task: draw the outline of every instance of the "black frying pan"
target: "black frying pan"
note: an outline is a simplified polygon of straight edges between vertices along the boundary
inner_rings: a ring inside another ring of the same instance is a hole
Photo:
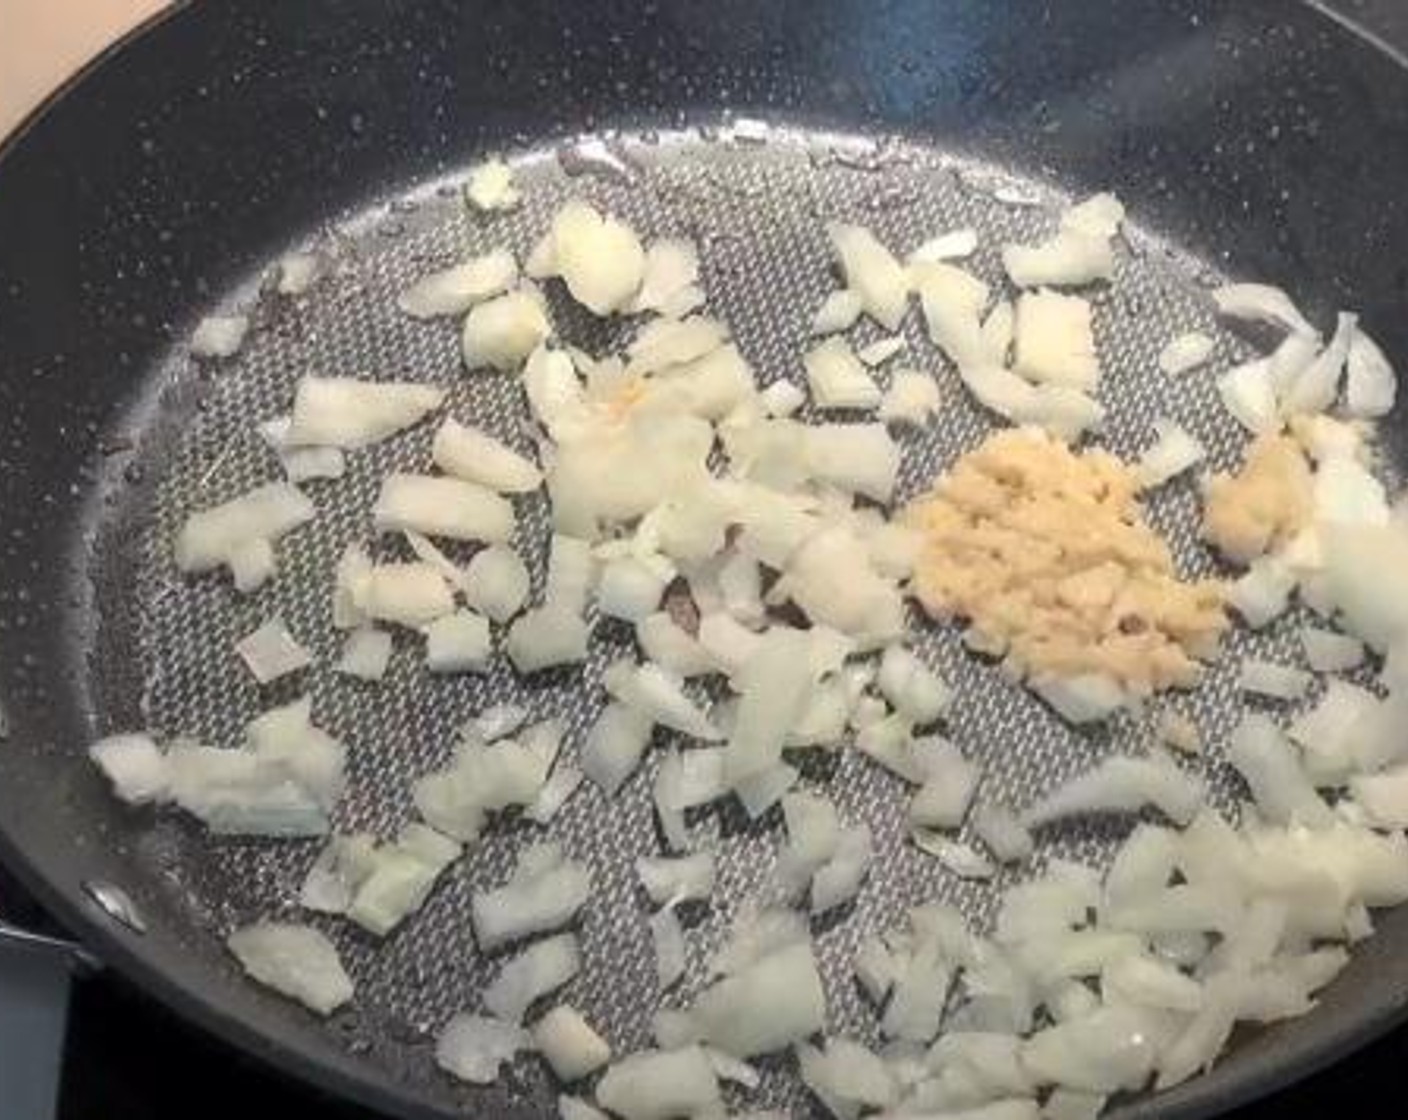
[[[487,1115],[536,1114],[548,1099],[537,1082],[463,1095],[429,1069],[424,1022],[393,1012],[323,1025],[239,980],[215,934],[277,900],[310,855],[266,855],[260,845],[207,847],[193,830],[121,810],[80,756],[97,732],[144,723],[140,614],[161,600],[148,551],[153,520],[162,520],[162,472],[230,402],[172,346],[222,297],[249,298],[266,263],[316,231],[354,263],[415,216],[389,216],[385,204],[463,168],[487,151],[541,149],[584,132],[715,123],[726,110],[809,129],[888,138],[1073,191],[1114,185],[1141,227],[1202,267],[1289,283],[1314,313],[1357,307],[1391,354],[1408,355],[1407,271],[1408,73],[1401,61],[1314,8],[1277,0],[1194,0],[751,3],[242,3],[190,7],[155,23],[86,73],[5,145],[0,163],[0,507],[0,854],[51,909],[103,959],[197,1023],[306,1080],[400,1116],[438,1117],[467,1106]],[[1408,990],[1408,913],[1387,915],[1314,1014],[1245,1040],[1208,1077],[1118,1111],[1124,1117],[1207,1116],[1309,1072],[1399,1020]],[[407,996],[404,985],[436,988],[449,1008],[467,1001],[479,979],[453,919],[460,883],[443,906],[434,954],[403,958],[410,940],[384,947],[370,1004],[442,1008]],[[295,316],[273,317],[259,378],[306,342]],[[145,933],[115,919],[91,888],[116,884],[135,902]],[[412,738],[433,728],[408,720],[392,727]],[[615,960],[592,991],[611,988]]]

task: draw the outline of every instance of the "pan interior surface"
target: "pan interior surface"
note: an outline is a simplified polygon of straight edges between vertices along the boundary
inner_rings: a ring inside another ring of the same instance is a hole
[[[308,373],[433,382],[452,389],[446,411],[530,452],[527,415],[517,375],[462,370],[456,321],[416,322],[396,311],[395,295],[422,274],[503,245],[523,260],[563,200],[582,196],[629,221],[643,237],[686,235],[699,244],[709,311],[727,322],[761,382],[800,377],[810,315],[835,285],[823,224],[835,218],[867,225],[900,254],[941,231],[973,226],[982,245],[968,267],[998,286],[998,246],[1052,233],[1062,196],[1048,185],[926,147],[771,127],[762,143],[723,131],[603,136],[565,151],[528,151],[515,160],[525,204],[503,215],[467,212],[452,175],[311,233],[299,247],[324,256],[327,274],[303,297],[278,296],[260,269],[217,308],[251,313],[255,327],[233,360],[196,363],[176,347],[151,381],[156,393],[134,412],[134,447],[120,458],[129,485],[96,512],[99,604],[92,692],[102,728],[142,727],[233,746],[247,721],[273,703],[312,694],[315,720],[349,745],[350,789],[337,810],[336,827],[392,835],[411,818],[411,781],[448,761],[459,725],[490,704],[511,701],[566,722],[570,754],[604,701],[598,678],[610,660],[634,650],[628,630],[608,621],[597,628],[587,669],[521,681],[500,657],[488,674],[434,678],[424,670],[421,638],[401,632],[386,680],[367,685],[333,673],[342,640],[329,619],[333,567],[347,543],[371,540],[370,509],[389,470],[429,471],[432,422],[349,457],[346,477],[307,484],[319,516],[280,544],[280,573],[255,596],[235,596],[224,577],[181,578],[170,545],[183,517],[280,475],[254,424],[287,411],[296,379]],[[658,749],[615,799],[587,784],[549,826],[500,823],[444,877],[423,910],[381,944],[338,919],[311,918],[335,940],[357,985],[356,1003],[323,1026],[273,997],[255,994],[290,1031],[327,1033],[369,1077],[389,1080],[414,1098],[483,1110],[551,1110],[555,1090],[537,1062],[523,1058],[500,1087],[456,1089],[432,1067],[430,1040],[451,1014],[470,1008],[510,953],[478,953],[468,923],[470,892],[503,882],[523,848],[550,837],[590,867],[596,889],[580,923],[584,970],[563,994],[624,1053],[649,1044],[654,1009],[685,1004],[708,980],[707,964],[737,916],[767,892],[781,826],[777,809],[752,825],[733,807],[692,817],[693,838],[718,857],[719,881],[711,903],[686,914],[689,965],[683,984],[661,997],[634,862],[659,850],[649,798]],[[1193,715],[1211,748],[1206,768],[1214,805],[1232,810],[1239,791],[1218,750],[1245,707],[1236,690],[1237,664],[1246,654],[1295,661],[1295,615],[1256,635],[1236,628],[1198,689],[1162,699],[1100,731],[1077,732],[962,646],[957,629],[915,620],[915,643],[957,690],[947,733],[984,768],[980,798],[1020,806],[1109,753],[1145,750],[1164,709]],[[1172,416],[1206,445],[1212,469],[1236,464],[1246,437],[1218,402],[1210,369],[1174,380],[1158,372],[1156,354],[1171,337],[1198,328],[1217,337],[1216,369],[1252,352],[1213,320],[1205,290],[1219,272],[1139,227],[1136,214],[1124,234],[1116,280],[1093,294],[1107,418],[1101,444],[1130,459],[1152,441],[1152,420]],[[844,821],[870,824],[878,852],[858,902],[813,926],[829,1002],[829,1031],[877,1043],[876,1016],[849,974],[861,936],[894,927],[918,901],[948,900],[984,929],[1003,885],[1032,873],[1030,866],[986,884],[959,880],[905,840],[905,788],[852,750],[811,758],[803,784],[832,796]],[[122,839],[159,912],[232,988],[242,983],[217,941],[236,926],[269,915],[308,921],[293,903],[320,842],[214,839],[188,821],[158,814]],[[908,364],[937,378],[944,405],[927,429],[903,432],[902,501],[996,427],[927,340],[915,312],[905,322],[907,351],[880,373]],[[317,658],[307,675],[262,691],[235,658],[234,641],[276,614]],[[1185,576],[1218,570],[1199,538],[1196,482],[1187,476],[1151,496],[1147,516],[1170,541]],[[546,288],[559,339],[598,355],[621,350],[640,323],[590,318],[553,281]],[[1060,827],[1040,853],[1103,865],[1129,824]],[[540,592],[550,513],[541,494],[518,500],[519,546]],[[766,1061],[760,1102],[801,1115],[808,1101],[790,1068]],[[373,544],[379,559],[411,559],[403,541],[386,536]],[[1154,1115],[1137,1100],[1113,1115]]]

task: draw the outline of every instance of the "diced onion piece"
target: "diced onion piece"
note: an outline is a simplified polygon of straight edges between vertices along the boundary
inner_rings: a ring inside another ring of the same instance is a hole
[[[482,672],[488,669],[493,650],[489,622],[484,616],[464,609],[433,620],[425,629],[427,668],[434,673]]]
[[[1388,414],[1393,408],[1396,396],[1396,373],[1376,342],[1362,330],[1356,330],[1350,342],[1347,358],[1347,374],[1345,400],[1345,410],[1349,416],[1363,418],[1377,418]]]
[[[830,292],[814,315],[810,327],[810,333],[814,335],[834,334],[848,330],[856,321],[864,309],[861,294],[853,289],[847,288]]]
[[[927,666],[911,651],[900,645],[888,646],[882,657],[876,683],[881,692],[899,714],[914,724],[922,726],[936,721],[947,708],[952,698],[952,691],[938,674]]]
[[[474,892],[471,901],[471,915],[476,941],[481,951],[490,952],[520,938],[557,929],[570,922],[585,903],[591,891],[591,878],[585,866],[565,859],[556,844],[544,844],[523,854],[517,867],[506,884],[496,889]]]
[[[284,415],[259,423],[258,430],[278,458],[288,480],[293,483],[326,478],[340,478],[345,473],[346,459],[342,449],[335,447],[309,447],[297,448],[288,446],[287,437],[292,423],[291,416]]]
[[[653,723],[706,742],[720,741],[724,736],[708,717],[684,692],[682,679],[651,663],[635,665],[628,659],[621,659],[609,666],[603,676],[603,685],[613,698],[638,712]]]
[[[1408,634],[1408,529],[1393,525],[1334,524],[1332,531],[1322,534],[1327,596],[1340,612],[1346,629],[1376,651],[1385,652],[1396,639]]]
[[[1034,841],[1029,831],[1015,813],[1003,806],[982,802],[974,810],[972,816],[972,826],[975,835],[988,849],[999,863],[1019,863],[1029,858],[1034,849]]]
[[[576,1009],[567,1005],[561,1005],[548,1011],[532,1028],[532,1041],[559,1080],[565,1082],[580,1080],[608,1064],[611,1057],[610,1046]]]
[[[182,525],[175,542],[175,560],[183,572],[197,573],[211,570],[223,564],[231,564],[249,545],[263,542],[267,545],[313,518],[315,510],[310,500],[293,485],[286,483],[267,483],[222,504],[191,514]]]
[[[1293,749],[1277,726],[1265,715],[1254,713],[1245,716],[1234,731],[1227,752],[1227,759],[1247,783],[1262,818],[1269,823],[1283,825],[1295,823],[1310,828],[1325,828],[1334,822],[1334,814],[1317,793],[1301,767]]]
[[[1241,691],[1280,700],[1292,701],[1301,699],[1309,689],[1312,679],[1310,674],[1294,667],[1282,665],[1256,658],[1245,658],[1241,665],[1238,682]]]
[[[1296,583],[1295,576],[1284,562],[1275,556],[1258,557],[1249,566],[1246,572],[1227,587],[1226,596],[1228,604],[1234,608],[1251,629],[1260,629],[1287,611]]]
[[[144,734],[120,734],[107,737],[92,744],[88,749],[89,757],[109,781],[118,797],[129,804],[141,804],[165,799],[170,784],[165,755],[152,738]]]
[[[601,568],[596,591],[597,605],[602,614],[629,622],[639,622],[657,610],[671,577],[668,571],[662,572],[659,565],[652,565],[633,555],[623,555],[607,561]]]
[[[493,545],[476,553],[464,572],[465,598],[469,605],[496,622],[505,623],[514,617],[527,601],[530,589],[530,578],[527,568],[516,552],[504,545]]]
[[[882,424],[823,424],[805,428],[805,450],[807,467],[815,479],[883,503],[891,502],[898,474],[899,450]]]
[[[1114,269],[1114,255],[1109,239],[1076,229],[1062,231],[1037,246],[1009,244],[1002,248],[1001,257],[1005,272],[1018,288],[1081,286],[1112,277]]]
[[[1141,455],[1136,467],[1141,486],[1147,489],[1159,486],[1192,468],[1205,458],[1205,449],[1187,430],[1172,420],[1161,418],[1154,421],[1156,442]]]
[[[514,185],[512,169],[501,159],[495,156],[471,169],[464,191],[467,202],[477,210],[487,212],[511,210],[521,202],[521,191]]]
[[[786,763],[778,763],[765,770],[733,783],[733,790],[751,820],[757,820],[782,798],[797,782],[799,775],[798,770]]]
[[[757,649],[739,671],[740,699],[736,721],[728,741],[725,768],[728,779],[734,783],[762,774],[778,763],[787,733],[804,711],[812,684],[808,654],[810,646],[806,632],[776,626],[761,636]]]
[[[619,702],[613,702],[606,706],[591,727],[581,747],[581,766],[587,777],[609,794],[614,794],[637,767],[649,743],[653,723],[649,717],[635,708]]]
[[[1115,678],[1105,673],[1089,672],[1071,676],[1041,675],[1028,679],[1028,686],[1070,723],[1079,724],[1102,721],[1129,704],[1130,696]]]
[[[536,292],[519,288],[473,306],[465,319],[461,335],[461,352],[465,366],[470,370],[488,367],[509,372],[524,362],[553,331],[540,298]]]
[[[697,676],[717,671],[717,665],[715,661],[697,640],[679,626],[667,611],[656,611],[640,619],[635,626],[636,639],[644,656],[664,669],[681,677]]]
[[[1039,827],[1069,816],[1106,812],[1132,812],[1151,805],[1178,824],[1188,824],[1205,800],[1205,789],[1200,781],[1186,774],[1168,759],[1155,755],[1145,758],[1116,755],[1105,759],[1090,770],[1068,781],[1022,814],[1023,823],[1030,827]]]
[[[707,899],[712,893],[715,880],[715,861],[712,854],[705,852],[679,857],[642,857],[636,861],[636,870],[647,896],[658,906],[670,905]]]
[[[858,1116],[862,1110],[887,1109],[897,1101],[899,1088],[885,1061],[857,1042],[844,1038],[826,1039],[824,1052],[804,1043],[796,1049],[801,1080],[835,1117],[845,1120]]]
[[[1281,410],[1284,415],[1317,414],[1329,408],[1335,401],[1353,337],[1357,328],[1357,315],[1341,312],[1337,317],[1336,329],[1329,343],[1280,393]]]
[[[758,396],[766,415],[776,418],[791,416],[806,403],[806,392],[790,380],[777,380],[765,387]]]
[[[1017,301],[1015,319],[1016,371],[1035,383],[1060,385],[1085,391],[1093,390],[1099,381],[1100,370],[1091,323],[1092,307],[1086,299],[1043,290],[1023,293]]]
[[[650,916],[649,925],[656,962],[657,982],[661,991],[668,990],[682,978],[685,970],[687,954],[683,928],[672,906],[666,906]]]
[[[873,835],[868,825],[863,823],[841,831],[835,850],[830,860],[816,871],[812,879],[810,894],[810,909],[813,914],[821,914],[850,902],[859,892],[873,857],[874,847]]]
[[[346,378],[302,377],[296,386],[291,421],[286,440],[290,447],[327,446],[354,449],[381,441],[415,424],[443,403],[445,390],[436,386],[405,382],[372,382]]]
[[[746,1058],[779,1050],[824,1029],[825,998],[810,943],[804,941],[778,949],[702,992],[690,1012],[702,1039],[734,1057]]]
[[[1155,1045],[1142,1015],[1134,1008],[1108,1004],[1085,1016],[1041,1030],[1027,1041],[1022,1052],[1023,1065],[1039,1082],[1097,1093],[1110,1093],[1141,1088],[1151,1072],[1155,1057]]]
[[[1207,363],[1212,356],[1215,346],[1214,340],[1203,332],[1193,331],[1172,338],[1160,351],[1157,362],[1159,368],[1165,375],[1176,376],[1190,372]]]
[[[377,936],[386,936],[404,919],[422,906],[438,877],[461,853],[460,844],[425,826],[413,823],[406,828],[394,844],[378,848],[368,860],[368,873],[356,888],[346,911],[348,918]]]
[[[1125,217],[1125,208],[1116,196],[1108,192],[1098,192],[1067,208],[1060,217],[1061,230],[1082,232],[1094,237],[1113,238],[1118,234]]]
[[[517,1052],[531,1048],[532,1042],[527,1032],[518,1025],[468,1013],[460,1013],[453,1017],[437,1036],[435,1050],[436,1064],[460,1080],[473,1084],[488,1084],[498,1079],[502,1064],[512,1061]]]
[[[980,329],[980,339],[986,350],[989,361],[999,367],[1007,366],[1010,352],[1015,339],[1016,321],[1015,307],[1011,301],[1003,299],[996,302],[982,322]]]
[[[951,743],[937,739],[915,741],[912,747],[924,774],[923,783],[911,801],[908,812],[910,823],[924,828],[955,829],[961,826],[970,805],[980,777],[979,768],[964,757]]]
[[[451,591],[437,567],[421,562],[376,565],[358,581],[353,592],[357,608],[366,619],[390,622],[409,627],[423,626],[454,611],[454,601]]]
[[[1348,775],[1374,760],[1365,731],[1376,723],[1381,710],[1379,700],[1368,690],[1341,680],[1327,680],[1324,694],[1316,705],[1293,721],[1287,731],[1287,736],[1302,748],[1302,761],[1309,777],[1316,786],[1342,784]]]
[[[978,249],[979,239],[976,230],[969,228],[960,228],[937,235],[924,242],[909,255],[906,263],[911,265],[917,262],[933,262],[968,258]]]
[[[627,349],[630,360],[625,369],[625,376],[646,376],[663,373],[676,367],[689,365],[719,349],[728,340],[728,330],[720,321],[706,316],[693,316],[680,321],[665,319],[653,321],[643,328]]]
[[[1165,711],[1160,714],[1156,730],[1158,740],[1162,745],[1187,755],[1196,756],[1201,754],[1203,749],[1202,735],[1196,722],[1190,717],[1175,711]]]
[[[301,886],[298,902],[301,907],[323,913],[345,914],[358,888],[371,873],[376,857],[376,839],[370,833],[334,835],[309,868]]]
[[[882,938],[872,934],[863,939],[853,961],[852,971],[856,979],[872,1002],[878,1005],[882,1003],[895,982],[899,966]]]
[[[547,778],[552,759],[546,752],[508,740],[458,751],[455,759],[448,767],[423,776],[413,785],[413,799],[420,814],[437,829],[459,840],[470,841],[476,838],[484,825],[487,813],[513,806],[527,806],[535,803]]]
[[[1399,764],[1377,773],[1354,775],[1349,782],[1350,792],[1372,826],[1389,829],[1408,829],[1408,764]]]
[[[885,392],[880,405],[880,418],[887,423],[905,424],[920,428],[939,410],[941,399],[937,382],[931,375],[920,371],[904,369],[896,371],[892,376],[890,388]]]
[[[534,463],[502,442],[479,429],[463,425],[452,418],[447,418],[438,430],[432,444],[432,456],[436,465],[447,474],[503,494],[531,492],[541,485],[542,474]]]
[[[312,654],[297,642],[279,617],[274,616],[236,642],[236,651],[258,683],[266,684],[306,667],[313,662]]]
[[[298,296],[306,293],[320,276],[323,269],[323,261],[318,254],[311,252],[295,252],[286,255],[280,259],[277,265],[278,274],[276,288],[279,294],[287,296]]]
[[[563,206],[554,217],[552,232],[555,267],[574,299],[600,317],[626,309],[633,301],[641,287],[646,265],[645,250],[629,226],[609,215],[603,215],[586,202],[574,199]]]
[[[507,500],[478,485],[457,479],[397,472],[387,476],[383,481],[373,514],[374,527],[380,531],[416,531],[427,535],[467,541],[506,542],[514,531],[513,509]]]
[[[528,719],[529,711],[517,704],[493,704],[463,724],[459,732],[462,738],[470,742],[492,743],[508,737],[521,728]]]
[[[596,1099],[604,1108],[626,1120],[670,1120],[674,1118],[710,1115],[722,1109],[722,1101],[713,1067],[699,1045],[672,1051],[641,1050],[610,1065],[597,1085]]]
[[[507,962],[485,990],[482,1001],[485,1008],[500,1019],[514,1023],[521,1023],[529,1007],[538,999],[563,986],[575,976],[580,968],[580,951],[575,937],[568,932],[534,942]]]
[[[229,556],[228,563],[232,584],[236,591],[246,593],[254,591],[272,577],[277,568],[277,561],[271,542],[264,538],[254,538],[235,547]]]
[[[262,921],[231,932],[226,943],[245,971],[258,982],[296,1000],[318,1014],[326,1016],[353,998],[353,984],[345,971],[335,948],[325,935],[309,926],[269,921]]]
[[[586,775],[577,765],[565,759],[560,759],[534,801],[525,811],[524,816],[538,824],[548,824],[567,803],[580,787]]]
[[[556,666],[580,662],[586,659],[589,631],[586,623],[577,613],[567,611],[555,606],[547,606],[526,612],[511,625],[505,644],[505,652],[518,672],[525,674]]]
[[[1312,626],[1305,626],[1300,629],[1299,634],[1305,657],[1311,669],[1317,672],[1339,672],[1354,669],[1363,663],[1365,656],[1364,644],[1350,636]]]
[[[806,354],[803,361],[812,398],[817,407],[825,409],[873,409],[881,402],[881,390],[845,341],[834,336],[825,340]]]
[[[1283,290],[1268,285],[1252,283],[1237,283],[1222,286],[1211,293],[1218,312],[1228,318],[1265,323],[1280,327],[1292,333],[1314,335],[1316,330],[1304,317]]]
[[[498,249],[484,255],[422,277],[398,296],[397,305],[401,312],[418,319],[463,315],[475,304],[509,290],[517,282],[518,274],[517,264],[511,252],[505,249]]]
[[[881,366],[904,349],[907,344],[904,335],[900,334],[881,338],[857,350],[856,355],[863,364],[872,368]]]
[[[1255,436],[1274,431],[1280,426],[1280,416],[1272,380],[1269,361],[1264,358],[1257,358],[1234,367],[1218,379],[1217,388],[1224,407],[1241,425]]]
[[[782,798],[783,812],[787,827],[788,842],[779,852],[776,875],[777,880],[784,893],[790,897],[800,894],[807,888],[813,875],[834,857],[840,840],[841,828],[834,805],[827,798],[807,793],[793,793]]]
[[[906,270],[869,230],[859,226],[833,222],[828,224],[826,230],[847,286],[859,295],[864,312],[891,332],[898,329],[906,311],[909,286]]]
[[[699,279],[699,261],[698,252],[693,242],[680,238],[662,238],[651,243],[646,250],[641,285],[628,310],[635,312],[651,311],[681,314],[680,298],[682,294],[694,288]]]
[[[189,346],[191,354],[204,358],[228,358],[239,352],[250,326],[249,317],[241,315],[225,316],[213,315],[202,318],[192,333]]]
[[[971,846],[921,828],[915,828],[911,835],[917,847],[935,858],[946,868],[961,879],[984,880],[992,878],[996,873],[996,865]]]

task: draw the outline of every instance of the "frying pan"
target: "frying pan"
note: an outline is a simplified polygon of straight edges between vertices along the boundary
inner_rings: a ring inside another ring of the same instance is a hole
[[[489,1090],[454,1088],[432,1068],[427,1039],[498,967],[475,952],[465,918],[469,889],[501,879],[532,832],[509,828],[456,868],[419,916],[381,945],[329,924],[360,987],[356,1006],[325,1024],[240,979],[220,935],[259,914],[282,913],[317,844],[210,840],[186,822],[120,808],[81,755],[96,734],[147,725],[231,743],[244,720],[290,692],[255,690],[224,657],[231,639],[274,608],[328,660],[333,651],[316,588],[386,468],[425,459],[424,432],[358,457],[340,491],[313,488],[321,527],[287,554],[278,585],[255,602],[238,602],[220,582],[176,579],[165,542],[183,514],[273,475],[248,423],[280,410],[300,372],[419,377],[456,385],[452,409],[519,440],[508,383],[458,373],[452,331],[406,323],[387,308],[406,279],[494,243],[525,251],[560,198],[586,193],[652,233],[689,232],[703,243],[709,289],[764,379],[788,373],[807,316],[828,286],[820,218],[848,214],[905,249],[937,230],[973,221],[993,240],[1038,235],[1061,197],[1109,185],[1131,208],[1130,246],[1102,328],[1114,448],[1131,451],[1150,417],[1171,406],[1146,375],[1158,346],[1180,325],[1209,325],[1198,287],[1226,274],[1285,282],[1317,318],[1355,307],[1391,354],[1408,354],[1403,183],[1408,167],[1408,74],[1402,61],[1319,8],[1270,0],[678,2],[293,4],[247,0],[185,8],[143,30],[71,84],[4,147],[0,181],[0,856],[99,957],[192,1021],[307,1081],[400,1117],[544,1115],[553,1091],[530,1062]],[[427,683],[405,650],[381,692],[312,681],[319,721],[352,743],[352,788],[339,823],[389,832],[406,817],[409,779],[444,760],[457,721],[510,692],[579,735],[592,709],[575,677],[519,686],[509,677]],[[1408,913],[1388,913],[1313,1014],[1241,1040],[1209,1076],[1112,1110],[1121,1118],[1209,1116],[1306,1073],[1397,1022],[1408,994]],[[615,804],[583,793],[553,826],[571,853],[591,863],[599,888],[582,930],[588,966],[571,994],[624,1051],[644,1044],[656,995],[630,860],[651,845],[646,778]],[[1073,735],[937,633],[923,640],[964,697],[954,736],[985,763],[993,791],[1016,802],[1148,730],[1127,720],[1101,735]],[[981,921],[992,892],[954,883],[903,849],[895,790],[855,762],[813,778],[833,790],[845,816],[870,819],[884,853],[853,915],[816,931],[837,1030],[871,1030],[843,971],[860,931],[891,925],[911,902],[944,896]],[[696,824],[723,860],[720,902],[691,933],[690,988],[738,902],[764,879],[776,823],[754,829],[725,815]],[[494,150],[518,160],[528,202],[506,218],[468,217],[454,195],[466,167]],[[910,492],[982,430],[983,421],[934,358],[950,406],[940,434],[919,440],[905,462]],[[255,333],[235,363],[194,364],[181,343],[199,317],[221,307],[254,307]],[[269,264],[291,247],[322,252],[331,274],[302,301],[260,293]],[[1173,403],[1225,466],[1238,444],[1205,387]],[[1232,678],[1219,668],[1192,703],[1215,741],[1235,712]],[[1150,509],[1192,570],[1210,565],[1188,536],[1186,495]],[[620,342],[619,327],[586,323],[555,303],[561,331],[592,350]],[[1093,827],[1061,839],[1059,852],[1098,859],[1118,833]],[[1293,622],[1264,639],[1235,638],[1232,653],[1285,649]],[[732,115],[769,121],[765,144],[729,131]],[[1408,453],[1398,416],[1386,426],[1389,464]],[[543,509],[521,509],[526,541],[541,539]],[[1219,334],[1220,361],[1245,353],[1241,339]],[[773,1103],[801,1106],[769,1068]],[[586,672],[589,679],[615,649],[608,633]]]

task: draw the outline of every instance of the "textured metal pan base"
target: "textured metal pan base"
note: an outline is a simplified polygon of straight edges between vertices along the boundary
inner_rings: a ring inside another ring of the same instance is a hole
[[[451,186],[430,186],[314,239],[334,267],[305,298],[262,297],[252,335],[235,361],[199,368],[174,358],[165,405],[154,413],[132,469],[148,481],[108,514],[100,584],[127,588],[127,602],[104,615],[94,689],[108,713],[131,712],[138,666],[145,720],[163,732],[233,745],[247,719],[304,684],[260,692],[233,655],[233,640],[276,612],[319,659],[306,678],[318,722],[349,743],[351,788],[338,814],[339,827],[392,833],[409,818],[411,780],[448,759],[456,726],[489,703],[513,699],[569,725],[569,751],[600,705],[599,670],[631,645],[624,629],[600,626],[587,670],[522,683],[502,664],[485,677],[429,678],[416,636],[401,633],[387,680],[368,686],[332,674],[341,641],[328,622],[332,567],[346,542],[366,538],[378,480],[390,469],[429,469],[430,424],[350,457],[346,478],[308,486],[320,517],[282,543],[280,576],[255,597],[237,598],[223,579],[182,580],[172,568],[169,540],[185,515],[278,475],[252,423],[287,410],[295,380],[306,373],[428,380],[453,387],[449,412],[528,449],[521,395],[514,376],[462,372],[455,323],[417,324],[396,312],[393,296],[420,274],[505,243],[523,258],[562,200],[579,192],[629,220],[643,236],[686,234],[700,243],[711,312],[726,319],[762,381],[798,377],[810,314],[833,286],[822,223],[833,217],[865,223],[901,253],[940,231],[972,224],[983,236],[971,268],[999,284],[998,245],[1051,231],[1059,198],[1044,187],[910,146],[875,147],[840,137],[772,134],[762,145],[699,135],[618,138],[614,158],[529,154],[519,168],[527,202],[509,215],[467,215]],[[335,938],[359,987],[356,1004],[329,1024],[367,1064],[415,1093],[450,1100],[445,1080],[432,1070],[427,1041],[450,1014],[471,1007],[502,961],[476,952],[467,921],[470,891],[502,880],[523,847],[551,835],[592,868],[597,890],[581,924],[586,967],[565,994],[624,1052],[648,1043],[651,1014],[661,1002],[633,860],[657,849],[648,791],[658,754],[614,801],[586,786],[549,827],[499,825],[440,885],[422,912],[381,945],[339,921],[315,921]],[[1133,227],[1113,286],[1094,295],[1109,421],[1103,443],[1128,456],[1150,442],[1152,419],[1171,415],[1207,444],[1215,468],[1235,463],[1244,438],[1218,404],[1208,370],[1174,380],[1159,374],[1154,357],[1171,336],[1198,327],[1217,335],[1220,364],[1243,352],[1241,342],[1216,328],[1198,291],[1212,274]],[[849,978],[849,961],[863,934],[895,925],[913,902],[951,900],[982,925],[1004,883],[963,884],[905,842],[900,784],[849,752],[814,760],[805,781],[833,797],[845,819],[869,821],[879,848],[869,881],[849,913],[817,923],[816,942],[828,986],[831,1031],[874,1040],[874,1014]],[[955,630],[918,623],[917,642],[959,691],[949,732],[985,769],[980,797],[1019,805],[1110,751],[1140,749],[1150,738],[1158,707],[1098,732],[1075,733],[1021,689],[963,650]],[[170,892],[172,906],[212,939],[259,915],[286,915],[319,843],[214,840],[183,820],[160,818],[135,843],[136,856]],[[719,887],[710,907],[689,916],[690,971],[665,1004],[683,1006],[706,980],[706,965],[739,909],[765,889],[781,829],[775,813],[753,826],[732,810],[700,814],[693,835],[719,857]],[[929,431],[903,434],[905,497],[993,428],[909,317],[909,352],[891,362],[933,372],[945,404]],[[1292,656],[1294,618],[1256,638],[1237,632],[1199,690],[1167,701],[1195,717],[1216,750],[1240,709],[1233,681],[1240,655]],[[1216,568],[1196,539],[1196,488],[1186,477],[1151,497],[1148,515],[1171,540],[1187,574]],[[547,1109],[554,1090],[536,1062],[523,1060],[503,1088],[453,1093],[490,1114],[514,1106]],[[548,285],[559,337],[597,354],[622,345],[636,323],[592,321]],[[1101,861],[1125,831],[1115,826],[1064,830],[1042,853]],[[540,581],[548,521],[544,501],[519,501],[520,546]],[[801,1110],[804,1096],[781,1064],[768,1064],[765,1100]],[[1234,793],[1223,766],[1208,764],[1217,801],[1228,805]],[[406,555],[399,540],[376,544],[382,557]]]

